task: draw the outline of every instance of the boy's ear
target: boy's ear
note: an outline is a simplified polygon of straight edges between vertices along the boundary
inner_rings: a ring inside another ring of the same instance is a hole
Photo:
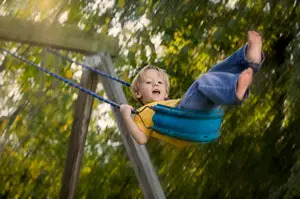
[[[139,99],[143,96],[138,92],[133,93],[135,94],[135,98],[138,99]]]
[[[164,98],[166,101],[168,98],[168,94],[166,94]]]

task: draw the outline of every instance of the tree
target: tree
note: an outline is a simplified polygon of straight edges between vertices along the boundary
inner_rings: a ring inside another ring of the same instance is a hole
[[[68,4],[57,3],[49,9],[40,10],[35,7],[36,1],[32,0],[21,10],[14,1],[2,2],[3,10],[10,10],[13,16],[32,19],[40,13],[40,21],[47,20],[57,21],[63,13],[68,13],[68,18],[62,23],[79,26],[86,32],[105,32],[119,36],[122,47],[120,56],[114,58],[116,70],[124,80],[130,81],[139,68],[148,63],[156,64],[167,70],[171,78],[171,98],[179,98],[195,78],[217,62],[233,52],[246,42],[246,31],[254,28],[263,34],[266,59],[262,70],[255,78],[251,97],[242,107],[229,109],[225,116],[222,128],[222,137],[216,142],[209,144],[192,146],[181,150],[169,145],[152,139],[147,147],[150,151],[153,162],[156,167],[168,198],[291,198],[300,196],[299,146],[300,142],[299,133],[299,51],[299,1],[254,1],[239,0],[234,4],[230,1],[195,1],[191,0],[129,1],[120,0],[112,2],[106,9],[107,1],[73,1]],[[40,89],[42,76],[38,72],[8,58],[1,67],[5,66],[1,89],[4,93],[1,99],[6,109],[12,108],[6,116],[1,115],[0,126],[1,131],[0,194],[3,198],[8,197],[45,196],[56,197],[59,189],[66,142],[69,130],[73,101],[73,90],[63,84],[44,76],[44,86]],[[82,198],[105,198],[114,197],[143,198],[128,161],[124,159],[124,150],[115,127],[99,130],[94,117],[86,148],[84,166],[82,170],[78,194]],[[19,52],[39,63],[42,59],[40,55],[41,48],[21,45]],[[18,85],[21,97],[7,97],[11,84]],[[71,66],[62,61],[63,66],[54,70],[66,76]],[[165,53],[158,53],[154,39],[160,39]],[[19,47],[18,43],[4,43],[8,48]],[[77,54],[68,55],[82,61],[82,56]],[[55,58],[50,56],[48,64],[53,66]],[[131,97],[130,103],[139,106]],[[74,79],[77,70],[72,69]],[[42,90],[42,97],[37,95]],[[56,89],[51,88],[56,84]]]

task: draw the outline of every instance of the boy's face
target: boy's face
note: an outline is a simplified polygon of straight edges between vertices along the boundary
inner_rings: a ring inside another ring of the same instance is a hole
[[[141,74],[141,80],[139,83],[139,88],[137,92],[135,94],[137,99],[141,100],[143,104],[145,104],[156,101],[161,101],[165,100],[168,96],[167,91],[166,84],[163,78],[162,74],[160,74],[158,70],[152,69],[148,69]]]

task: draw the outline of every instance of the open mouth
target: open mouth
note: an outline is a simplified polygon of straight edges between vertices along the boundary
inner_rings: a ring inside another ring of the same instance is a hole
[[[159,95],[160,93],[160,91],[158,90],[153,90],[152,93],[156,95]]]

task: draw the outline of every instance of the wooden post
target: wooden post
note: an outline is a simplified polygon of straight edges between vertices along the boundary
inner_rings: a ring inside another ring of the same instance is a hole
[[[80,91],[76,102],[74,120],[73,119],[72,131],[70,136],[67,157],[66,161],[65,168],[62,180],[62,186],[60,192],[60,199],[71,199],[75,198],[76,191],[76,187],[78,183],[79,176],[86,138],[91,115],[94,98]],[[89,71],[83,71],[81,82],[80,85],[90,90],[95,91],[97,86],[98,78],[96,74]],[[88,61],[89,57],[85,60]]]
[[[112,107],[112,110],[117,122],[119,130],[121,131],[121,136],[127,152],[141,187],[143,194],[146,199],[164,199],[165,197],[163,190],[154,169],[150,159],[149,155],[145,146],[136,143],[128,132],[125,126],[120,113],[118,109]],[[123,91],[121,84],[106,78],[101,78],[102,83],[107,95],[109,99],[119,104],[127,103],[127,100]],[[94,58],[95,62],[100,64],[93,64],[100,66],[100,70],[106,72],[112,76],[116,76],[111,58],[108,53],[102,53],[99,55],[95,55]]]
[[[44,22],[37,22],[28,20],[20,19],[15,18],[10,16],[0,16],[0,39],[5,40],[18,42],[31,44],[36,45],[49,46],[53,48],[63,49],[68,50],[86,53],[97,53],[103,51],[110,53],[112,55],[118,54],[119,47],[117,39],[113,37],[103,34],[93,34],[82,31],[78,27],[74,26],[63,26],[60,24],[48,24]]]

